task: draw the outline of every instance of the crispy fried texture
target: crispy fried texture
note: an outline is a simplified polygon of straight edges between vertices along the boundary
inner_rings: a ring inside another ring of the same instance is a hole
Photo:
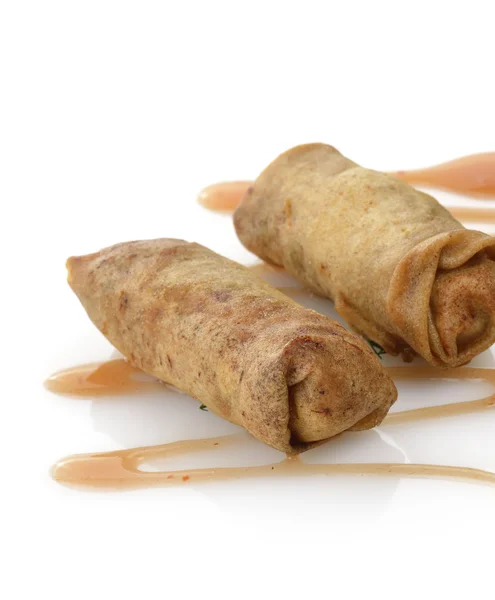
[[[244,427],[260,440],[284,452],[297,452],[348,429],[368,429],[381,422],[398,395],[394,385],[367,344],[332,320],[297,304],[241,266],[197,244],[170,239],[122,243],[97,253],[68,259],[69,283],[93,322],[115,347],[140,369],[185,391],[205,404],[215,413]]]
[[[237,209],[234,219],[238,236],[247,248],[265,260],[284,267],[313,291],[334,301],[337,310],[355,330],[380,344],[391,354],[402,354],[406,360],[416,352],[433,365],[454,366],[465,364],[495,342],[495,238],[476,231],[467,230],[433,198],[386,174],[362,168],[340,154],[335,148],[321,143],[295,147],[278,157],[258,178]]]

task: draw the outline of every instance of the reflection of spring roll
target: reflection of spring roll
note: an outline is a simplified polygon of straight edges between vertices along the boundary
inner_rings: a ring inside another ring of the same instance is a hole
[[[140,369],[191,394],[219,415],[244,427],[259,439],[276,448],[288,452],[305,450],[310,443],[328,438],[348,429],[368,429],[381,422],[396,397],[396,388],[366,343],[328,318],[300,306],[255,276],[247,269],[197,244],[176,240],[161,239],[120,244],[90,255],[68,259],[69,283],[94,323],[118,350]]]
[[[337,310],[356,330],[379,343],[391,354],[411,355],[410,347],[433,365],[461,366],[495,342],[495,239],[480,232],[467,230],[433,198],[386,174],[362,168],[346,158],[333,148],[322,144],[311,144],[294,148],[278,157],[259,177],[249,190],[235,213],[235,224],[238,235],[245,246],[263,259],[282,266],[316,293],[333,299]]]

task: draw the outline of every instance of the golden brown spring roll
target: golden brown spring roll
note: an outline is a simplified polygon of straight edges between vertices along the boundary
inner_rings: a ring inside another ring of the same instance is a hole
[[[90,255],[68,259],[69,283],[93,322],[115,347],[139,369],[183,390],[205,404],[215,413],[244,427],[258,439],[284,452],[297,452],[348,429],[368,429],[381,422],[397,395],[395,387],[366,343],[330,319],[300,306],[241,266],[197,244],[170,238],[120,244]]]
[[[402,354],[407,361],[416,352],[433,365],[454,366],[464,365],[495,342],[495,239],[483,233],[466,229],[432,197],[387,174],[363,168],[346,158],[333,147],[321,143],[295,147],[278,157],[258,178],[237,209],[234,218],[237,233],[244,245],[264,260],[281,266],[315,292],[334,301],[337,310],[356,331],[377,342],[390,354]]]

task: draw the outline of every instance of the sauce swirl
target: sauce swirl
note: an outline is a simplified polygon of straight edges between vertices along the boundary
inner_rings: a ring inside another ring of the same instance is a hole
[[[453,466],[390,463],[348,464],[308,464],[298,456],[289,456],[280,462],[261,466],[209,468],[154,472],[143,471],[138,467],[146,461],[234,445],[240,439],[239,434],[217,438],[180,441],[162,445],[129,449],[103,453],[75,455],[60,459],[52,469],[52,477],[61,483],[112,489],[125,489],[154,486],[181,485],[192,482],[215,481],[254,477],[297,475],[368,475],[440,478],[451,478],[473,482],[495,484],[495,474],[482,470]],[[166,391],[160,382],[142,378],[142,373],[122,358],[105,363],[84,365],[56,373],[45,382],[46,387],[55,393],[92,397],[134,393],[157,386]],[[459,415],[487,410],[495,405],[495,394],[483,399],[422,408],[389,414],[381,426],[388,426],[420,420]],[[394,379],[428,378],[485,379],[495,384],[495,369],[486,369],[466,367],[442,370],[431,367],[395,367],[386,369]]]

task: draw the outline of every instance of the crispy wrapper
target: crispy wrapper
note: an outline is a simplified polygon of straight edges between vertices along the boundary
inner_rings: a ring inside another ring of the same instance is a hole
[[[387,174],[363,168],[346,158],[333,147],[321,143],[295,147],[278,157],[258,178],[237,209],[234,218],[238,236],[247,248],[265,260],[281,266],[315,292],[334,301],[337,310],[356,331],[377,342],[390,354],[400,354],[408,361],[416,352],[433,365],[454,367],[464,364],[495,342],[495,238],[480,232],[466,229],[432,197]]]
[[[287,453],[298,452],[348,429],[368,429],[381,422],[398,395],[394,385],[367,344],[329,318],[300,306],[241,266],[197,244],[170,239],[122,243],[97,253],[68,259],[69,283],[93,322],[115,347],[138,368],[183,390],[205,404],[218,415],[243,427],[260,440]]]

